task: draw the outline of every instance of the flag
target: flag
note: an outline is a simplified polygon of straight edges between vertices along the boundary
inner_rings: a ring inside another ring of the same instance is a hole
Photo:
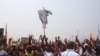
[[[93,33],[91,31],[90,36],[90,40],[93,41],[94,41]]]
[[[42,10],[38,10],[39,18],[42,23],[43,23],[42,16]]]
[[[98,33],[100,33],[100,30],[98,30]]]
[[[50,14],[52,15],[52,13],[48,10],[44,9],[42,10],[38,10],[39,18],[43,25],[44,24],[48,24],[47,16]]]

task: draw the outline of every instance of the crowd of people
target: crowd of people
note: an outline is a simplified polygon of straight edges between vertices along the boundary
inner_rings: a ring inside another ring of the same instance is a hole
[[[100,37],[97,37],[97,39],[95,40],[91,38],[90,39],[86,39],[82,42],[79,41],[78,36],[75,36],[75,41],[72,41],[65,39],[62,41],[59,36],[57,37],[55,37],[55,41],[51,41],[53,40],[49,41],[48,38],[44,35],[43,37],[41,34],[38,41],[35,41],[35,38],[33,42],[30,41],[32,41],[32,37],[33,36],[29,37],[29,42],[26,44],[14,45],[10,47],[8,47],[0,46],[0,56],[100,56],[100,40],[98,39]]]

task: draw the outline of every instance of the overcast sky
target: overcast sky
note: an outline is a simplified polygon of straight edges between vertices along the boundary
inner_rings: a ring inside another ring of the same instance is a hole
[[[46,30],[46,34],[49,39],[54,39],[55,36],[61,36],[61,37],[63,40],[66,36],[66,38],[73,39],[74,37],[77,33],[78,31],[79,38],[83,38],[81,39],[87,38],[89,37],[89,33],[92,32],[95,38],[96,36],[97,38],[98,28],[98,23],[100,26],[100,0],[0,0],[0,27],[4,27],[5,29],[5,25],[7,22],[8,30],[8,37],[14,37],[12,38],[17,39],[24,36],[28,36],[29,34],[29,33],[34,35],[35,38],[38,38],[40,34],[43,34],[43,30],[41,21],[39,19],[38,15],[38,11],[39,9],[43,9],[43,7],[44,7],[49,10],[54,14],[49,16],[48,17],[48,22]]]

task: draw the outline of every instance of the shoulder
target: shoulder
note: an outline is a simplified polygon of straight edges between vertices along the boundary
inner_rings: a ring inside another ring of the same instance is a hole
[[[65,51],[61,53],[61,56],[81,56],[79,54],[73,51]]]
[[[65,52],[61,52],[61,56],[65,56],[67,52],[68,51],[63,51]]]
[[[75,56],[81,56],[79,54],[73,51],[71,54]]]
[[[3,55],[8,55],[6,51],[5,50],[1,50],[3,51],[0,51],[0,56]]]

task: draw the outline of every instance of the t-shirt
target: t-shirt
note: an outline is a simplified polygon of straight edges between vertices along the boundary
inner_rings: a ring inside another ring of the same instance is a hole
[[[49,52],[45,51],[44,54],[44,56],[54,56],[52,52]]]
[[[8,56],[7,52],[5,50],[1,50],[0,52],[0,56]]]
[[[78,53],[74,52],[75,51],[71,49],[67,49],[67,50],[61,53],[61,56],[80,56]]]

